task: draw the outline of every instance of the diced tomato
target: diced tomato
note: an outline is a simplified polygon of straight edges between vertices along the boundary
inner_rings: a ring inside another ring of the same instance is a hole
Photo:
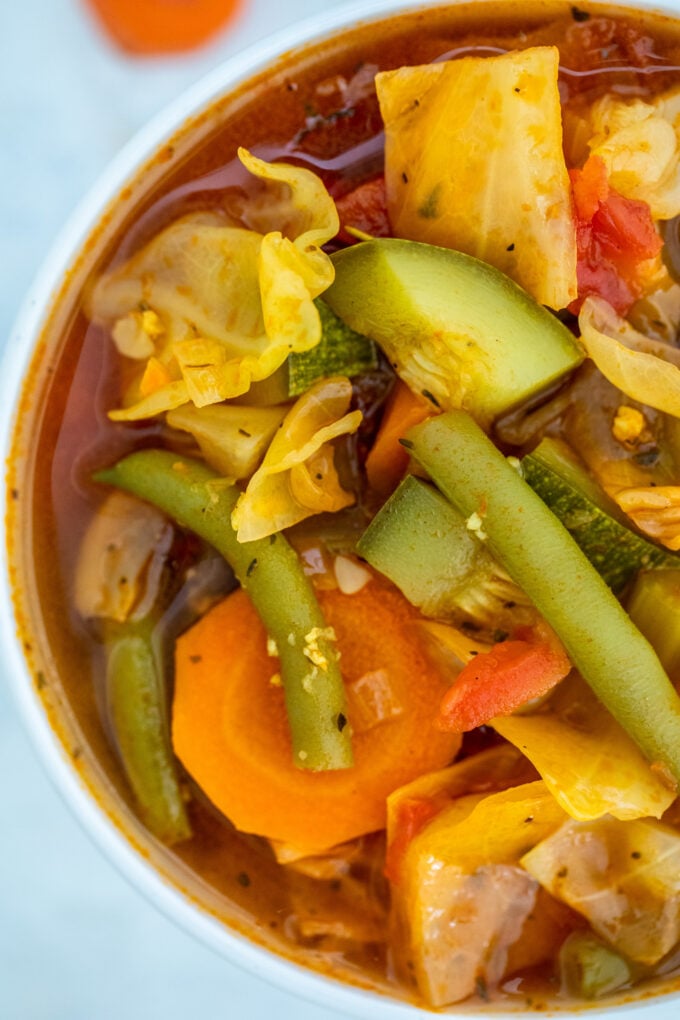
[[[411,797],[404,800],[398,804],[394,826],[394,834],[388,845],[384,872],[389,881],[395,883],[399,882],[402,861],[407,848],[411,841],[439,811],[443,805],[432,799]]]
[[[571,664],[563,648],[554,635],[545,636],[542,629],[536,632],[524,628],[511,639],[494,645],[489,651],[480,653],[464,666],[455,683],[445,695],[440,707],[439,724],[443,729],[464,733],[486,723],[495,717],[510,714],[532,699],[543,696],[569,673]]]
[[[354,243],[358,239],[346,231],[348,227],[352,227],[375,237],[387,237],[392,235],[388,217],[384,176],[379,176],[363,183],[336,200],[341,226],[339,237],[346,243]]]
[[[600,157],[591,155],[583,168],[570,171],[577,228],[577,264],[578,298],[570,307],[575,313],[588,295],[603,297],[620,314],[624,314],[644,290],[645,263],[659,253],[663,243],[655,229],[649,207],[646,203],[624,197],[609,185],[605,165]]]

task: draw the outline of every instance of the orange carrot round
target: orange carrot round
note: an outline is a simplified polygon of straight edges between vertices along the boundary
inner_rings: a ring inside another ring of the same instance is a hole
[[[229,20],[233,17],[240,0],[87,0],[111,38],[124,50],[135,55],[155,55],[189,50],[205,43]]]
[[[410,427],[419,423],[436,412],[436,407],[423,396],[416,394],[401,379],[397,379],[388,399],[378,433],[366,460],[366,471],[369,484],[380,495],[387,496],[394,490],[405,473],[409,462],[409,453],[399,441]]]
[[[317,592],[324,615],[336,633],[349,705],[349,723],[354,726],[354,767],[325,773],[309,773],[294,767],[282,689],[277,682],[278,659],[268,652],[266,633],[247,595],[240,589],[227,597],[178,640],[176,652],[176,686],[173,710],[173,742],[180,760],[210,799],[239,829],[289,843],[311,854],[385,826],[387,794],[425,772],[444,767],[454,756],[460,744],[459,735],[438,731],[435,720],[447,682],[427,655],[415,625],[418,615],[400,593],[372,581],[357,593],[348,596],[337,590]],[[360,711],[359,693],[380,678],[383,709],[368,726],[365,703]]]

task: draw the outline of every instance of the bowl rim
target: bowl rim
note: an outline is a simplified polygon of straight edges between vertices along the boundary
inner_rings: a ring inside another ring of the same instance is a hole
[[[33,749],[49,779],[83,829],[106,858],[133,887],[171,921],[238,968],[293,996],[364,1020],[414,1020],[431,1012],[416,1004],[323,975],[254,942],[222,922],[154,869],[98,802],[89,787],[74,768],[59,737],[51,725],[26,663],[14,613],[9,558],[5,555],[0,576],[0,641],[5,657],[3,671]],[[58,234],[21,305],[0,360],[0,448],[5,465],[11,451],[23,381],[32,360],[34,349],[59,298],[65,273],[75,264],[89,237],[95,232],[102,215],[129,181],[133,180],[149,159],[191,119],[257,75],[289,51],[310,46],[336,34],[396,14],[421,10],[425,5],[414,0],[352,0],[283,27],[228,58],[182,92],[134,134],[100,174]],[[659,1020],[661,1009],[680,998],[680,991],[615,1005],[618,1016],[625,1009],[632,1020]],[[596,6],[638,10],[680,18],[680,0],[620,0],[611,4],[598,2]],[[481,1015],[490,1020],[525,1014],[519,1007],[502,1010],[458,1004],[443,1012],[444,1016]],[[429,9],[463,5],[470,0],[427,0]],[[612,1006],[588,1008],[588,1017],[611,1017]],[[7,520],[7,493],[5,484],[0,492],[0,513]],[[575,1013],[560,1010],[557,1015],[567,1017]],[[475,0],[492,5],[500,0]]]

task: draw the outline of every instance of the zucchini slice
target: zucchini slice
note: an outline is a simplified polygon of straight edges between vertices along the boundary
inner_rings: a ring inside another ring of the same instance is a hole
[[[304,393],[319,379],[339,375],[353,378],[375,369],[378,364],[377,348],[372,340],[354,330],[341,319],[323,299],[317,298],[314,302],[321,320],[322,332],[321,339],[317,345],[309,350],[291,354],[280,368],[271,376],[264,380],[253,383],[240,402],[255,405],[272,405],[285,402]]]
[[[624,516],[617,506],[579,463],[567,444],[548,437],[543,439],[536,449],[521,460],[522,472],[528,484],[562,522],[591,563],[615,593],[620,594],[640,570],[652,568],[680,568],[680,557],[647,540],[626,525]]]
[[[462,515],[431,485],[409,474],[383,506],[359,540],[356,550],[369,564],[392,581],[426,616],[451,622],[493,640],[505,635],[521,624],[531,622],[536,614],[527,597],[511,580],[485,547],[471,531]]]
[[[349,326],[378,342],[394,368],[414,392],[422,392],[443,409],[464,408],[483,426],[558,381],[583,361],[583,353],[567,327],[499,270],[473,257],[456,251],[409,240],[386,238],[356,244],[333,254],[336,277],[324,298]]]

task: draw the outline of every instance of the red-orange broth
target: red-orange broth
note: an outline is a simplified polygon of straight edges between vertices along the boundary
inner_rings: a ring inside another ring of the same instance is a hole
[[[381,120],[373,90],[346,86],[373,71],[474,54],[492,54],[536,44],[555,44],[561,49],[561,99],[573,107],[611,90],[623,96],[649,96],[680,81],[680,44],[672,24],[649,16],[601,14],[589,5],[530,3],[497,6],[492,3],[408,14],[350,32],[301,54],[290,53],[271,71],[217,104],[162,149],[119,199],[65,281],[55,311],[38,346],[25,389],[9,483],[10,556],[18,618],[28,660],[48,712],[74,763],[112,818],[159,870],[218,918],[274,951],[358,986],[377,988],[399,998],[422,1002],[410,979],[408,964],[393,949],[399,938],[389,919],[389,886],[383,874],[384,837],[380,832],[359,840],[344,871],[315,875],[277,864],[267,840],[238,833],[186,777],[193,837],[169,851],[144,833],[117,758],[103,696],[101,644],[70,605],[79,542],[101,499],[101,489],[90,480],[91,472],[139,446],[164,445],[187,452],[192,447],[158,422],[112,424],[105,413],[117,403],[122,367],[108,336],[89,323],[80,305],[87,278],[126,259],[162,228],[184,212],[220,208],[226,190],[241,187],[247,175],[234,155],[240,144],[267,161],[285,159],[317,171],[336,198],[379,173],[382,165]],[[543,1008],[559,987],[554,962],[516,947],[496,993],[499,1001],[531,1010]],[[389,368],[356,391],[373,411],[361,442],[370,444],[388,387]],[[178,570],[195,561],[201,544],[185,536],[173,547]],[[497,742],[486,728],[465,737],[462,757]],[[662,962],[667,987],[678,987],[680,963],[670,956]],[[566,934],[584,923],[566,908],[560,916]],[[231,585],[219,568],[211,581],[215,595]],[[488,994],[481,981],[476,992],[482,1000]]]

